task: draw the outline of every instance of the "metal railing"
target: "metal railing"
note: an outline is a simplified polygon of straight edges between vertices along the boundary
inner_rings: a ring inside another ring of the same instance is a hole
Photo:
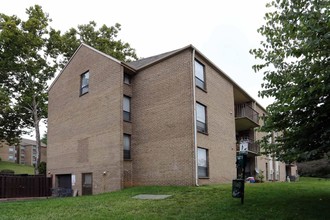
[[[250,119],[256,123],[258,123],[259,119],[259,113],[256,111],[251,107],[246,104],[236,104],[235,107],[235,117],[246,117]]]
[[[259,154],[260,152],[260,148],[259,144],[255,143],[257,142],[251,141],[248,143],[248,152],[253,152],[251,153]],[[239,151],[240,151],[240,144],[237,144],[236,146],[236,150]]]

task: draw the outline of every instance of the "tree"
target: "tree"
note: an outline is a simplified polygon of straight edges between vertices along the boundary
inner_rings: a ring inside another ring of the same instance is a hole
[[[29,18],[24,22],[16,16],[9,16],[4,14],[0,14],[0,140],[3,140],[11,144],[18,143],[23,128],[35,129],[36,143],[38,151],[38,157],[36,166],[36,173],[40,163],[41,144],[39,126],[41,121],[47,118],[48,90],[47,82],[53,78],[55,72],[65,65],[78,47],[82,41],[103,52],[123,61],[128,61],[137,58],[135,51],[129,44],[116,39],[120,28],[120,23],[109,27],[104,25],[97,30],[95,21],[85,25],[78,25],[78,29],[72,28],[62,35],[60,31],[54,29],[49,26],[51,20],[47,14],[43,12],[41,6],[36,5],[25,10]]]
[[[23,128],[34,128],[36,136],[36,143],[39,154],[37,160],[36,171],[40,163],[40,156],[41,148],[39,126],[41,120],[47,118],[47,81],[53,77],[58,66],[54,59],[51,59],[47,45],[49,42],[49,24],[50,20],[47,14],[45,14],[40,6],[36,5],[27,9],[26,12],[28,16],[27,20],[23,21],[15,16],[8,16],[4,14],[0,14],[0,21],[1,25],[0,36],[0,42],[1,60],[0,64],[1,80],[1,85],[3,97],[7,101],[5,107],[9,111],[1,112],[1,127],[12,127],[13,132]],[[4,94],[10,94],[7,98]],[[1,137],[7,140],[9,137]],[[13,135],[6,135],[12,138]]]
[[[0,147],[2,147],[2,145],[7,144],[11,145],[19,143],[19,138],[21,134],[21,130],[19,128],[19,120],[15,115],[15,110],[10,104],[10,95],[2,88],[0,88]]]
[[[121,30],[121,25],[117,23],[113,26],[108,27],[108,26],[104,24],[98,29],[96,29],[97,23],[91,20],[88,24],[82,25],[78,25],[78,29],[72,28],[66,32],[62,36],[61,32],[53,29],[51,30],[50,35],[51,40],[48,46],[50,51],[54,53],[54,57],[58,58],[58,54],[63,54],[62,60],[59,61],[62,66],[67,63],[75,51],[82,42],[116,58],[121,61],[129,61],[136,60],[137,56],[135,52],[135,49],[131,48],[129,44],[117,39],[119,31]]]
[[[47,145],[47,133],[44,133],[43,137],[41,138],[41,142]]]
[[[274,97],[276,101],[267,107],[268,113],[262,131],[268,132],[262,143],[266,153],[270,153],[282,161],[309,160],[321,157],[330,152],[330,61],[330,2],[326,0],[276,0],[266,5],[273,10],[265,14],[266,23],[257,30],[266,39],[261,44],[261,48],[249,50],[256,58],[262,60],[261,64],[253,65],[255,72],[262,71],[264,76],[263,90],[258,94],[264,97]],[[268,139],[273,130],[279,134],[274,143],[268,144]]]
[[[42,161],[42,163],[41,161],[38,167],[39,174],[47,175],[46,174],[47,166],[46,162]]]

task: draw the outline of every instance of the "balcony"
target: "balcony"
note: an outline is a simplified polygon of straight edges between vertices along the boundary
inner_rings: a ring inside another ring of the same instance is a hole
[[[260,148],[259,144],[255,143],[257,142],[252,141],[248,141],[248,155],[255,156],[259,154],[260,152]],[[236,149],[238,153],[240,150],[240,144],[236,144]]]
[[[259,127],[259,113],[252,108],[246,104],[236,104],[235,107],[235,119],[236,131],[240,131],[247,130],[252,128]]]

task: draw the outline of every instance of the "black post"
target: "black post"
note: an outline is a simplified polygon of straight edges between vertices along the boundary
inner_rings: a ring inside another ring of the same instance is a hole
[[[241,200],[241,204],[244,204],[244,200],[245,188],[245,171],[247,156],[246,154],[242,154],[243,159],[242,174],[243,184],[242,188],[243,186]]]
[[[245,171],[247,156],[245,152],[240,152],[236,159],[237,176],[237,180],[233,180],[232,189],[232,196],[235,198],[241,198],[241,204],[244,204],[244,199],[245,181]]]

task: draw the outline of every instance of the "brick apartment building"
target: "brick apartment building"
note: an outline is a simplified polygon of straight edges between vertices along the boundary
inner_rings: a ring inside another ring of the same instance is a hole
[[[256,128],[263,124],[260,118],[266,110],[261,106],[212,62],[191,45],[180,49],[128,63],[122,62],[87,45],[81,44],[67,65],[51,85],[49,92],[48,143],[48,172],[53,178],[53,186],[71,188],[79,191],[79,194],[93,194],[121,189],[124,187],[142,185],[196,185],[229,182],[236,177],[235,159],[239,145],[243,143],[248,147],[248,164],[247,175],[255,176],[257,171],[267,169],[268,179],[284,180],[286,175],[285,164],[272,162],[272,158],[259,156],[259,147],[255,142],[262,134],[256,132]]]
[[[32,166],[36,164],[37,158],[37,151],[36,142],[32,140],[28,139],[22,138],[19,144],[15,146],[16,145],[12,146],[5,144],[3,144],[0,148],[0,157],[2,161],[7,161],[15,163],[27,165],[31,165]],[[41,143],[41,161],[47,162],[47,148],[45,144]]]

